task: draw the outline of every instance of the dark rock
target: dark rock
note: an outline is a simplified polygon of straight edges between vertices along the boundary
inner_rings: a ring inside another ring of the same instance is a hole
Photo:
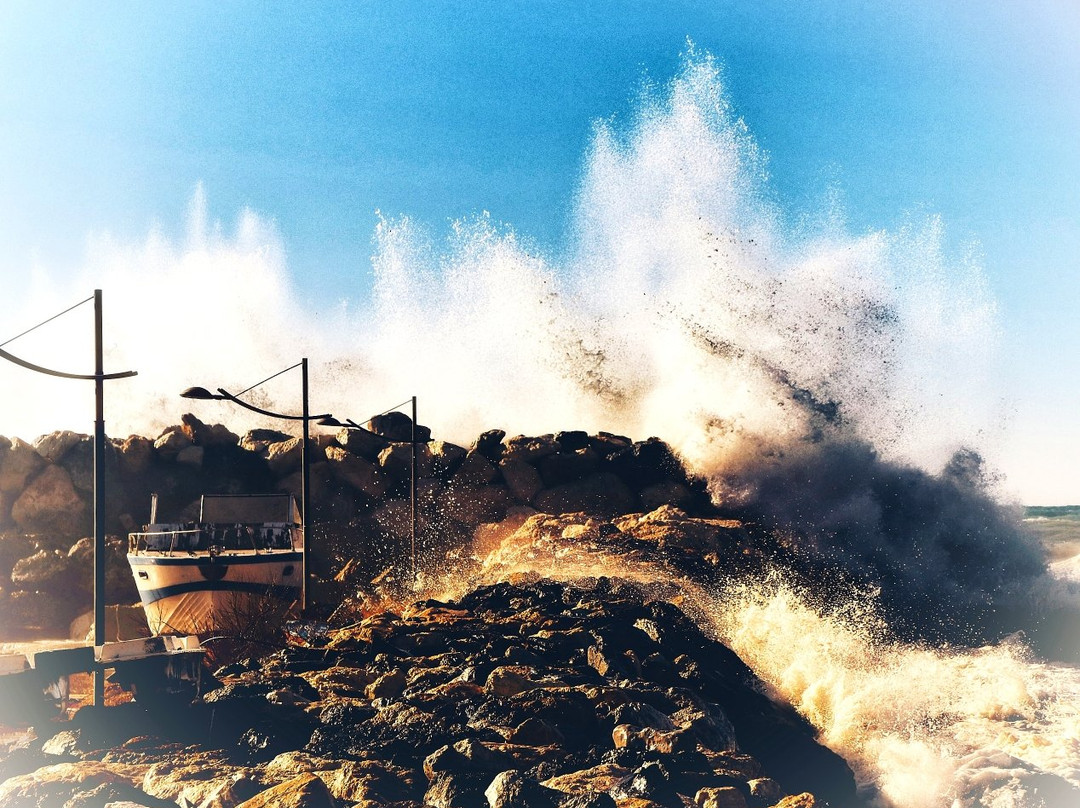
[[[588,435],[585,431],[579,430],[563,431],[556,433],[555,438],[564,452],[575,452],[581,449],[587,448],[590,444],[590,440]]]
[[[484,793],[490,808],[555,808],[560,804],[563,793],[546,787],[516,770],[508,770],[498,773],[488,786]]]
[[[483,432],[476,440],[472,447],[472,451],[477,453],[495,462],[502,458],[503,448],[502,442],[506,434],[505,430],[495,429]]]
[[[616,475],[609,472],[599,472],[579,480],[544,490],[534,497],[533,504],[541,512],[556,514],[582,512],[599,515],[610,515],[626,513],[636,510],[638,503],[634,494]]]
[[[424,804],[433,808],[477,808],[485,803],[485,790],[492,778],[490,773],[482,772],[439,772],[431,782],[424,796]]]

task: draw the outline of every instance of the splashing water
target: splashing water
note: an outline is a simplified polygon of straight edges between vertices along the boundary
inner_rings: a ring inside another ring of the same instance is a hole
[[[746,509],[806,552],[902,588],[925,578],[990,600],[1009,585],[1042,586],[1041,559],[984,492],[995,484],[979,463],[965,470],[960,446],[991,453],[1003,419],[991,379],[996,315],[974,253],[952,256],[939,219],[909,220],[894,232],[850,233],[834,200],[809,224],[790,225],[769,194],[766,159],[728,103],[713,59],[690,50],[680,73],[663,91],[647,94],[627,127],[598,124],[576,201],[573,242],[562,256],[541,256],[519,235],[485,215],[457,223],[447,245],[437,243],[409,218],[381,219],[374,234],[372,311],[320,310],[297,301],[279,235],[254,213],[244,211],[232,236],[207,222],[201,190],[194,195],[187,243],[177,246],[156,232],[136,247],[96,238],[78,282],[62,289],[42,267],[10,301],[10,310],[41,314],[11,326],[14,333],[71,304],[67,288],[105,289],[107,372],[137,368],[137,378],[109,384],[106,407],[109,432],[151,434],[178,420],[176,392],[193,383],[239,390],[308,354],[314,409],[359,418],[416,393],[424,420],[439,437],[467,444],[480,430],[497,427],[530,435],[570,428],[662,436],[710,483],[716,499]],[[1055,775],[1080,786],[1080,677],[1076,668],[1034,660],[1016,642],[967,651],[898,643],[879,630],[880,612],[844,589],[823,609],[781,583],[746,582],[721,594],[670,576],[682,587],[687,607],[817,725],[886,805],[1054,806]],[[23,392],[0,403],[0,432],[28,438],[58,428],[89,429],[70,385],[3,367],[3,383]],[[86,345],[87,321],[44,328],[8,347],[16,354],[63,371],[86,372],[93,358],[73,356],[70,345]],[[550,557],[544,573],[570,577],[633,565],[595,554],[586,570],[568,549]],[[281,411],[298,410],[297,381],[284,376],[261,391],[255,403]],[[240,429],[261,424],[237,410],[192,403],[196,416]],[[987,571],[1001,582],[980,590]],[[1076,570],[1058,568],[1063,587]],[[664,572],[643,566],[641,580]]]
[[[820,740],[847,759],[868,802],[886,808],[966,807],[1070,808],[1080,790],[1080,667],[1039,661],[1015,638],[978,649],[898,643],[881,620],[874,599],[855,594],[831,611],[815,607],[777,575],[712,584],[692,579],[671,564],[648,557],[618,541],[599,544],[597,527],[577,516],[537,517],[514,528],[506,527],[489,536],[479,573],[466,580],[459,572],[429,579],[426,594],[443,599],[458,596],[478,585],[526,576],[582,581],[609,574],[632,582],[654,597],[677,604],[709,632],[732,648],[782,699],[792,704],[821,731]]]

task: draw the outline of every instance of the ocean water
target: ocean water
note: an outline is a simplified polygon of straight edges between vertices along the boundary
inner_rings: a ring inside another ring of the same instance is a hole
[[[1071,807],[1080,781],[1080,643],[1080,564],[1071,516],[1023,510],[1012,503],[994,460],[1005,408],[993,374],[999,329],[975,248],[952,251],[940,218],[911,216],[894,228],[852,233],[837,192],[824,188],[817,213],[792,219],[769,186],[768,157],[736,114],[714,59],[691,50],[669,84],[643,91],[633,120],[597,123],[572,213],[573,231],[560,254],[539,254],[524,235],[484,214],[466,218],[442,241],[406,217],[381,219],[373,235],[374,294],[370,305],[315,306],[299,295],[274,226],[252,211],[243,211],[232,232],[207,219],[201,189],[192,200],[188,237],[179,244],[156,232],[137,245],[94,239],[78,284],[62,283],[41,268],[17,295],[10,309],[50,314],[72,304],[70,287],[105,289],[106,371],[139,369],[138,378],[109,383],[105,415],[110,435],[155,434],[186,410],[239,431],[262,423],[213,402],[177,402],[178,389],[195,383],[239,390],[309,355],[313,408],[360,420],[415,394],[435,436],[468,445],[485,428],[532,435],[574,428],[663,437],[708,481],[716,502],[773,534],[789,565],[709,590],[682,580],[676,571],[638,570],[642,581],[669,574],[689,609],[822,731],[822,739],[851,762],[866,795],[882,806]],[[19,375],[22,399],[4,401],[0,433],[29,439],[57,428],[90,429],[72,416],[75,394],[59,396],[54,382]],[[43,365],[79,372],[66,348],[86,324],[58,322],[8,347]],[[574,559],[572,554],[543,571],[568,577],[631,569],[619,558]],[[287,374],[259,391],[255,404],[281,411],[296,410],[298,381]],[[170,314],[148,324],[147,308]]]

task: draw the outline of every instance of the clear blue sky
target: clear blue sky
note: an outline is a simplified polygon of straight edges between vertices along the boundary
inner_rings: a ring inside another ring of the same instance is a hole
[[[153,225],[179,235],[194,187],[203,183],[212,216],[231,222],[245,205],[276,221],[302,292],[316,308],[344,297],[361,304],[368,292],[375,211],[408,215],[438,231],[455,219],[485,210],[549,254],[563,249],[572,202],[596,119],[625,119],[644,80],[664,83],[676,72],[688,38],[722,62],[728,94],[769,159],[774,197],[792,217],[818,203],[831,183],[843,189],[852,231],[895,226],[910,212],[939,212],[954,245],[979,240],[990,288],[999,302],[1006,354],[1002,386],[1016,395],[1013,462],[1026,481],[1027,498],[1080,499],[1080,383],[1075,358],[1080,348],[1080,7],[1072,0],[869,3],[859,0],[828,2],[371,2],[298,4],[282,2],[60,3],[7,1],[0,6],[0,274],[15,279],[35,264],[59,273],[83,261],[88,233],[103,232],[138,241]]]

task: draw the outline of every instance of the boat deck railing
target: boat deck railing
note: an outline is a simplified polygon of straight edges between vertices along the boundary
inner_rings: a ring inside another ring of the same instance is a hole
[[[286,523],[276,524],[235,524],[231,525],[190,523],[182,525],[154,525],[160,529],[129,533],[129,553],[154,552],[170,555],[174,553],[251,551],[292,550],[298,546],[298,527]]]

